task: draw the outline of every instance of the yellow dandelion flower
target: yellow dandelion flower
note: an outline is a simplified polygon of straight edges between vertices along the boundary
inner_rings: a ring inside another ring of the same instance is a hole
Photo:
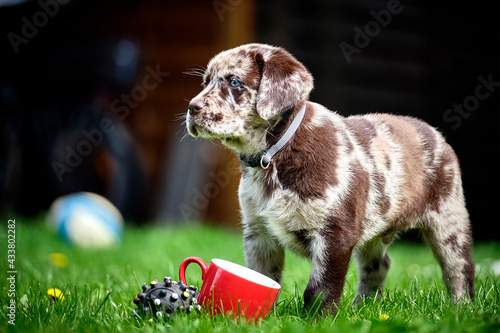
[[[67,256],[61,253],[52,253],[50,254],[51,262],[57,267],[67,267],[68,265],[68,260]]]
[[[385,321],[389,319],[390,317],[386,314],[381,314],[379,317],[379,321]]]
[[[64,300],[64,296],[61,290],[60,290],[56,288],[49,288],[47,292],[48,296],[54,301],[58,300],[62,302]]]

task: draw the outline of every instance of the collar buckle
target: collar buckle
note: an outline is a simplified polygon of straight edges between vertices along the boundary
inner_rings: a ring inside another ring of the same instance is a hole
[[[270,163],[270,158],[267,162],[267,164],[263,164],[266,162],[264,160],[266,156],[266,154],[263,154],[260,160],[260,165],[262,169],[267,169],[269,167]]]
[[[254,156],[250,157],[240,154],[239,157],[240,160],[244,166],[253,167],[259,167],[259,166],[263,169],[267,169],[269,166],[272,158],[278,151],[282,149],[285,145],[292,137],[295,132],[298,128],[302,121],[305,114],[306,104],[304,105],[294,119],[289,127],[278,141],[277,143],[270,147],[270,149]]]

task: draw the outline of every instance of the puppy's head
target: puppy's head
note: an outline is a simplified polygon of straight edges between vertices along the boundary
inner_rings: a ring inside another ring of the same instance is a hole
[[[203,76],[203,84],[204,88],[189,104],[186,123],[189,134],[194,137],[201,137],[209,139],[216,138],[221,139],[222,143],[242,153],[254,153],[265,148],[265,135],[268,128],[279,119],[280,115],[296,106],[300,101],[308,99],[309,94],[313,87],[313,80],[306,68],[284,49],[261,44],[248,44],[222,52],[211,59]]]

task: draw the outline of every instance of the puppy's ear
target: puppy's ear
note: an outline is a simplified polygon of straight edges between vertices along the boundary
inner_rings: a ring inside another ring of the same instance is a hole
[[[257,111],[261,118],[267,120],[295,106],[299,101],[308,99],[310,91],[313,89],[313,80],[312,76],[304,66],[285,50],[277,48],[266,54],[258,53],[255,58],[261,72],[261,77],[257,97]]]

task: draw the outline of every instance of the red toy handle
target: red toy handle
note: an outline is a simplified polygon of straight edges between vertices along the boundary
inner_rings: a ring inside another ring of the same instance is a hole
[[[187,285],[187,283],[185,277],[185,271],[187,267],[190,263],[195,263],[199,265],[201,267],[202,271],[202,280],[204,280],[207,271],[209,266],[201,259],[197,257],[189,257],[185,259],[184,259],[180,266],[179,271],[179,279]]]

